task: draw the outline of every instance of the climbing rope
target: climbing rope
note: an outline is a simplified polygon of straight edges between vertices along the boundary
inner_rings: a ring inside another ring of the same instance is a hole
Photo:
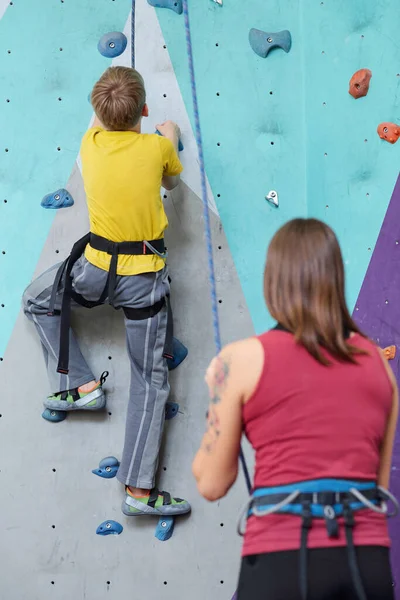
[[[131,21],[131,64],[132,68],[135,68],[135,0],[132,0]]]
[[[217,354],[221,351],[221,342],[215,274],[214,260],[213,256],[212,237],[207,189],[202,137],[195,75],[194,69],[191,31],[188,8],[188,0],[183,0],[183,10],[185,26],[187,50],[195,121],[195,134],[198,150],[200,168],[204,223],[207,249],[209,280],[211,298],[214,334],[215,343]],[[242,448],[240,446],[240,458],[247,487],[250,494],[252,487],[249,472]]]

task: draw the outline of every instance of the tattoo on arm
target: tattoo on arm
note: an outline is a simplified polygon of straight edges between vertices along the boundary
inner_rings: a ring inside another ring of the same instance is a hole
[[[230,364],[228,359],[218,356],[216,359],[216,364],[213,379],[211,383],[210,390],[211,401],[213,404],[217,404],[220,402],[222,393],[226,387],[226,386],[230,371]]]
[[[208,414],[207,420],[208,426],[206,434],[206,439],[203,445],[203,449],[204,449],[206,453],[211,453],[213,450],[220,435],[220,423],[218,415],[213,407],[211,407]]]
[[[220,425],[220,421],[216,410],[213,405],[219,404],[221,400],[221,396],[226,387],[230,369],[230,363],[228,359],[217,356],[213,374],[213,376],[209,385],[210,391],[211,404],[207,418],[208,426],[203,447],[204,451],[209,454],[213,451],[217,442],[221,432]]]

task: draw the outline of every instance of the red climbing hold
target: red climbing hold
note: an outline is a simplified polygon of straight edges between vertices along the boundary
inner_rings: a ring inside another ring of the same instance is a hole
[[[370,80],[372,76],[372,72],[368,69],[363,68],[355,72],[350,81],[349,86],[349,94],[353,96],[356,99],[366,96],[369,90]]]
[[[378,125],[377,132],[381,139],[385,140],[392,144],[396,143],[400,136],[400,126],[394,123],[386,122]]]

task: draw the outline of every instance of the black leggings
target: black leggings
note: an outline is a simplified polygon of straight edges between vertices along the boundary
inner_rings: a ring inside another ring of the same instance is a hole
[[[243,557],[242,562],[238,590],[237,600],[301,600],[299,584],[299,551],[283,551]],[[307,600],[357,600],[350,574],[346,548],[330,548],[328,549],[311,549],[307,550],[308,562],[308,595]],[[362,579],[365,592],[368,600],[394,600],[394,595],[389,554],[389,548],[375,546],[356,547],[358,565]]]

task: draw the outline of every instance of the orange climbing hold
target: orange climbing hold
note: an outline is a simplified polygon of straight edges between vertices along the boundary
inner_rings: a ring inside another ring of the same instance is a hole
[[[392,346],[389,346],[384,349],[383,350],[384,355],[387,360],[392,360],[395,358],[396,352],[396,346],[394,345],[390,345]]]
[[[370,80],[372,76],[372,72],[368,69],[364,68],[359,70],[355,72],[350,81],[349,86],[349,94],[353,96],[356,99],[366,96],[369,90]]]
[[[386,122],[378,125],[377,131],[380,138],[385,140],[392,144],[396,143],[400,136],[400,126],[394,123]]]

